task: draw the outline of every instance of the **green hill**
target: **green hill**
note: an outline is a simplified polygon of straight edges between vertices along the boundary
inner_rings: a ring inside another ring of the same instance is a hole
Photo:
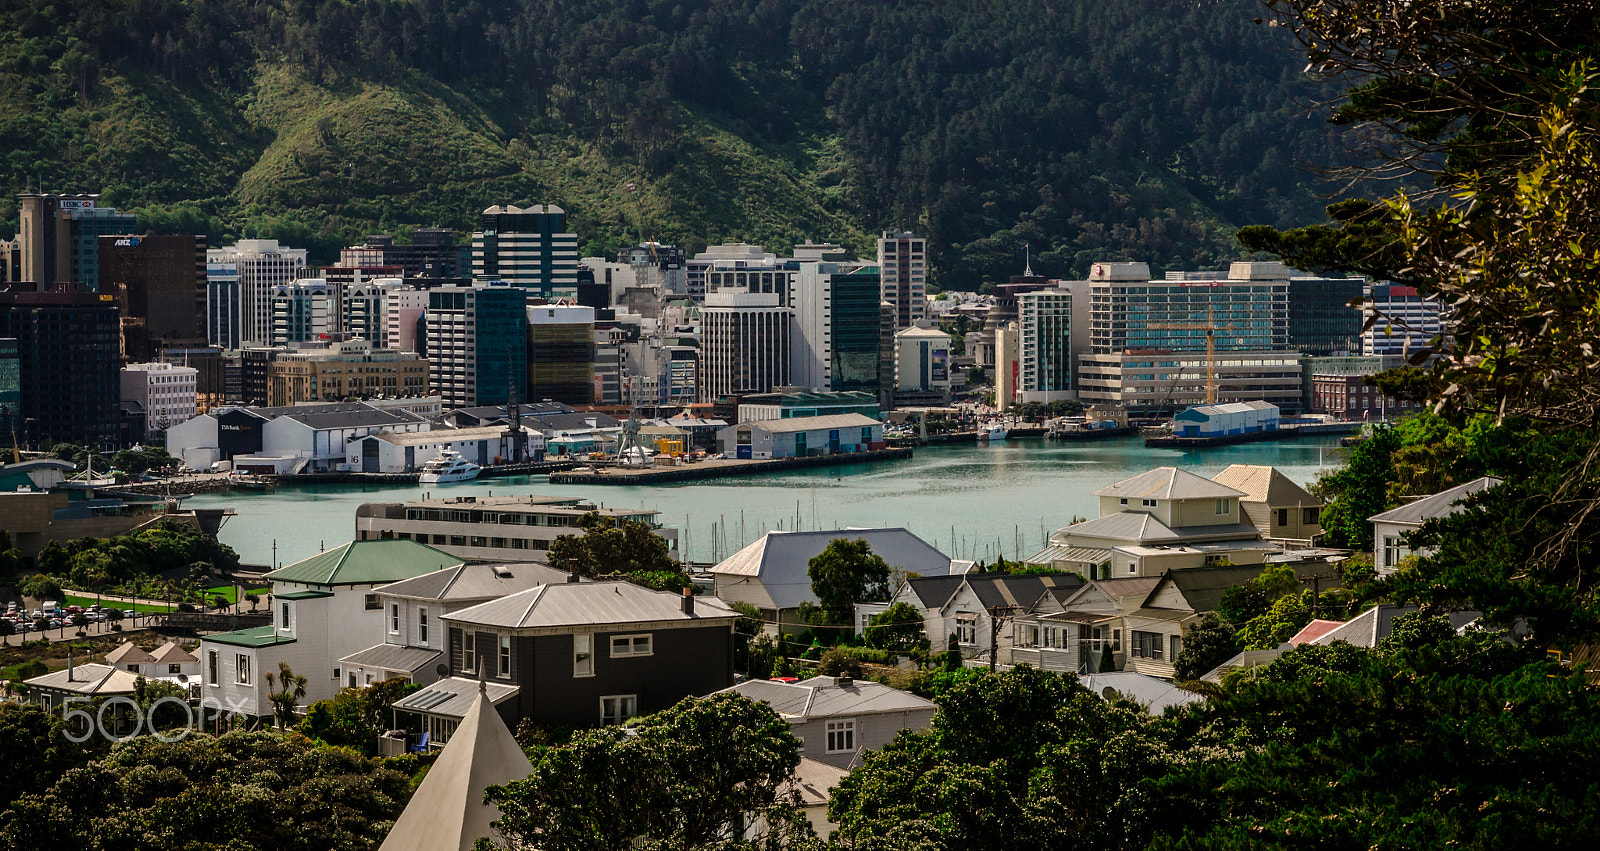
[[[850,0],[714,0],[693,4],[649,0],[59,0],[53,4],[0,0],[0,157],[4,157],[0,234],[16,219],[15,193],[28,187],[103,192],[111,204],[140,211],[150,227],[203,229],[216,238],[271,236],[310,247],[321,261],[364,233],[442,224],[470,230],[480,209],[494,203],[559,203],[592,250],[614,250],[644,233],[692,247],[739,238],[783,250],[801,239],[836,240],[866,252],[879,229],[908,227],[932,238],[936,284],[963,289],[1018,273],[1025,242],[1041,275],[1081,274],[1092,259],[1148,259],[1157,268],[1203,268],[1241,255],[1232,231],[1245,224],[1295,225],[1321,219],[1322,186],[1297,163],[1339,161],[1336,131],[1297,104],[1312,97],[1284,34],[1251,22],[1258,9],[1249,1],[1087,0],[861,3]]]

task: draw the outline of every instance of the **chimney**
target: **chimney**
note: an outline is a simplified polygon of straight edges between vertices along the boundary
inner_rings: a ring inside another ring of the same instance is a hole
[[[684,614],[691,616],[694,614],[694,600],[692,588],[687,587],[682,589],[681,607]]]
[[[74,682],[74,665],[70,648],[69,651],[67,661],[68,661],[67,670],[67,682]]]
[[[569,572],[566,582],[572,584],[580,582],[581,578],[579,574],[574,570]]]
[[[846,676],[839,676],[834,678],[834,686],[843,688],[853,686],[853,678]]]

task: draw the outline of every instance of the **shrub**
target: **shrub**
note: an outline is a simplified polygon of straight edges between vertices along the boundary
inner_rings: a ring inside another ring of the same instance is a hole
[[[860,677],[862,673],[861,661],[854,656],[851,651],[845,648],[835,647],[823,652],[816,673],[826,676],[839,676]]]

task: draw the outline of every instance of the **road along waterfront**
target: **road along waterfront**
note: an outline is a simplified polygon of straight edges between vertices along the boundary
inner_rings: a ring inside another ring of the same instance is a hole
[[[1209,477],[1232,463],[1266,464],[1303,484],[1343,462],[1337,436],[1270,441],[1197,450],[1146,448],[1139,437],[1080,443],[1026,439],[983,445],[921,446],[909,460],[805,469],[693,483],[602,487],[550,484],[546,475],[426,486],[341,484],[283,487],[267,493],[196,494],[185,506],[199,508],[232,506],[239,515],[226,521],[219,536],[251,564],[289,564],[353,538],[356,507],[365,502],[410,500],[431,492],[432,497],[535,493],[578,497],[610,507],[658,509],[662,523],[680,528],[680,543],[695,562],[717,561],[772,529],[903,526],[956,557],[991,560],[1000,552],[1008,559],[1036,553],[1048,533],[1074,519],[1097,516],[1097,501],[1089,492],[1157,466],[1177,466]]]

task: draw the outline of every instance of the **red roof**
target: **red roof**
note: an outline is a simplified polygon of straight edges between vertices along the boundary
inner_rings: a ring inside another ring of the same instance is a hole
[[[1312,642],[1339,627],[1344,625],[1344,622],[1318,619],[1314,619],[1307,626],[1303,628],[1289,640],[1289,644],[1296,646]]]

